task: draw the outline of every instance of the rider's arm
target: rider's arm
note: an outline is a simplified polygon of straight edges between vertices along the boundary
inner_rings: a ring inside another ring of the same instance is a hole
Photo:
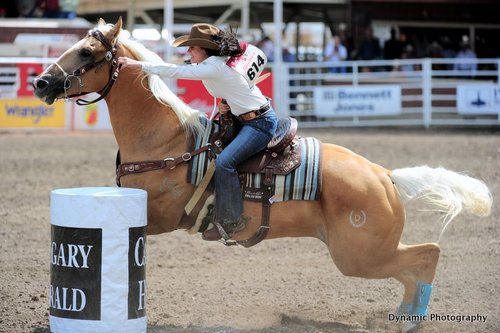
[[[174,78],[180,78],[197,80],[201,80],[213,78],[217,77],[221,74],[218,73],[218,68],[211,63],[203,62],[197,65],[178,65],[167,63],[161,63],[141,62],[142,69],[145,73],[149,73],[158,75],[163,77]]]

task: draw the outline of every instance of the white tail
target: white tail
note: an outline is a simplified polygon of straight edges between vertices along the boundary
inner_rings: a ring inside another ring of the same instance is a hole
[[[448,224],[463,210],[481,217],[487,216],[491,213],[492,199],[490,191],[483,182],[474,178],[441,168],[431,168],[427,166],[420,166],[393,170],[391,174],[391,178],[399,191],[401,196],[406,202],[410,200],[418,198],[438,207],[437,210],[445,213],[443,220],[443,226],[439,236],[439,240]]]

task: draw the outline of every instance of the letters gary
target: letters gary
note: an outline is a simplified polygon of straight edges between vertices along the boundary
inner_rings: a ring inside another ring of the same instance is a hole
[[[102,229],[90,229],[63,227],[52,225],[51,230],[52,237],[51,248],[51,274],[49,292],[50,315],[65,318],[92,320],[100,320],[101,312],[101,275],[102,253]]]

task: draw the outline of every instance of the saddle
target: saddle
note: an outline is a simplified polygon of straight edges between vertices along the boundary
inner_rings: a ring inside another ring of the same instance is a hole
[[[242,241],[227,241],[223,243],[228,246],[233,245],[241,245],[245,247],[250,247],[265,239],[269,230],[269,222],[270,210],[272,203],[271,199],[274,187],[274,175],[286,175],[301,165],[301,149],[296,139],[297,127],[297,121],[293,118],[289,117],[287,118],[279,119],[277,129],[275,135],[264,150],[254,155],[242,163],[237,168],[238,174],[241,175],[248,173],[254,174],[258,173],[263,174],[262,180],[261,193],[256,194],[256,196],[262,204],[262,212],[261,225],[257,232],[249,239]],[[220,120],[220,131],[213,134],[210,140],[214,152],[218,154],[228,145],[237,134],[238,131],[237,122],[230,113],[229,116],[223,115]],[[209,219],[205,220],[200,229],[202,231],[207,228]],[[243,189],[245,179],[240,176],[240,181]]]
[[[287,118],[279,119],[277,129],[275,135],[264,150],[252,156],[248,159],[240,164],[237,168],[239,174],[246,173],[265,173],[265,168],[272,169],[272,174],[285,175],[292,171],[300,165],[300,148],[295,140],[297,131],[297,120],[288,116]],[[220,119],[220,124],[221,128],[219,132],[215,132],[210,140],[214,152],[218,154],[232,141],[239,131],[237,124],[233,119],[228,121],[226,117]]]

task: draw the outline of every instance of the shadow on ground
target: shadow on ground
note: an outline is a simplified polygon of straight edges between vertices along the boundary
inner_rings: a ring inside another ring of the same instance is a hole
[[[181,327],[168,325],[164,326],[148,326],[148,333],[164,333],[168,332],[177,333],[287,333],[291,332],[304,333],[330,332],[339,333],[363,333],[368,331],[358,325],[347,324],[340,322],[322,322],[302,319],[297,317],[290,317],[282,314],[280,324],[275,326],[256,330],[245,330],[226,327],[205,327],[195,326]]]
[[[229,327],[213,327],[191,326],[183,327],[171,325],[157,326],[148,326],[147,332],[152,333],[235,333],[290,333],[288,332],[307,333],[327,332],[336,333],[364,333],[368,332],[367,330],[358,325],[348,324],[340,322],[322,322],[302,319],[297,317],[290,317],[282,314],[280,324],[276,326],[255,330],[242,330]],[[49,327],[37,327],[30,333],[50,333]]]

